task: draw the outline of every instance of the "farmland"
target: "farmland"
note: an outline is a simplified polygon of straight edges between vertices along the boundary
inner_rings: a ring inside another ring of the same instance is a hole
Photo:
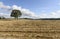
[[[19,20],[0,20],[0,39],[60,39],[60,20],[28,20],[23,19]]]

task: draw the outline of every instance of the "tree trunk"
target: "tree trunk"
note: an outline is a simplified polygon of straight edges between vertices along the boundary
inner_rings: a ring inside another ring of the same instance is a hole
[[[18,20],[18,17],[15,17],[16,20]]]

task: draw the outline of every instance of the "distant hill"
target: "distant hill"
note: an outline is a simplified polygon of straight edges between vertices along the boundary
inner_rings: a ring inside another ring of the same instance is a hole
[[[18,18],[20,19],[31,20],[60,20],[60,18],[41,18],[37,19],[29,18]],[[1,19],[12,19],[13,20],[15,18],[0,18]]]
[[[38,20],[60,20],[60,18],[41,18],[39,19],[35,19]]]

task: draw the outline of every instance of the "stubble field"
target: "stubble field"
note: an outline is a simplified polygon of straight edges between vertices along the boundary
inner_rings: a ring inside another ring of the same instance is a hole
[[[24,20],[0,20],[0,39],[60,39],[60,20],[26,20],[22,19]]]

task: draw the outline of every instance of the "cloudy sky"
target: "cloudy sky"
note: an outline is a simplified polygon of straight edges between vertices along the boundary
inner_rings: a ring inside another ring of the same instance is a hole
[[[20,17],[24,17],[37,18],[60,18],[60,0],[0,0],[0,16],[9,17],[10,17],[11,12],[13,9],[17,9],[21,11],[22,12],[22,16]]]

